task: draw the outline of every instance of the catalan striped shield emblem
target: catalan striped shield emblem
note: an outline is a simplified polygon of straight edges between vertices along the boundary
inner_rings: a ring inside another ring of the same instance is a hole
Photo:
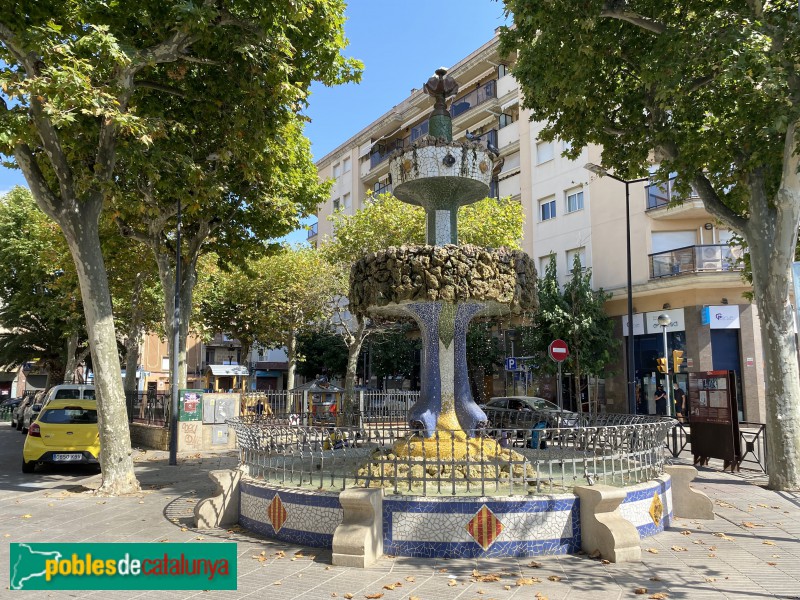
[[[287,519],[287,512],[281,500],[280,496],[276,494],[270,503],[267,508],[268,517],[276,533],[278,533]]]
[[[491,510],[484,504],[468,523],[466,527],[468,532],[484,550],[488,549],[498,537],[503,529],[503,525]]]

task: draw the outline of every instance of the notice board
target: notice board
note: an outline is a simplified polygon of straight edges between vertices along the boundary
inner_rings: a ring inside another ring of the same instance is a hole
[[[741,461],[741,451],[739,430],[736,376],[735,371],[708,371],[688,373],[688,384],[689,418],[691,429],[691,446],[694,455],[720,459],[737,463]]]

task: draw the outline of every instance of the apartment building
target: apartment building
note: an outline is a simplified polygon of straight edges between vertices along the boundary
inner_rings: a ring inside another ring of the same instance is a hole
[[[549,261],[555,261],[560,280],[565,281],[577,254],[583,266],[591,268],[593,285],[613,294],[605,308],[616,321],[620,343],[618,360],[604,381],[608,412],[627,412],[626,398],[627,272],[625,184],[608,177],[599,177],[585,168],[586,163],[601,163],[600,147],[585,148],[577,160],[564,158],[565,142],[540,140],[543,123],[531,122],[529,112],[522,108],[519,86],[510,73],[514,57],[501,57],[496,36],[448,70],[460,87],[450,106],[455,140],[473,134],[500,149],[489,194],[499,197],[511,196],[522,204],[525,220],[522,244],[542,272]],[[757,308],[742,296],[750,288],[741,281],[740,250],[729,245],[732,233],[718,226],[697,197],[686,199],[681,206],[670,208],[674,181],[660,185],[630,184],[630,218],[635,376],[653,412],[653,396],[657,375],[656,359],[663,356],[663,331],[657,319],[664,312],[672,319],[667,331],[668,351],[683,350],[685,361],[676,379],[685,390],[688,371],[731,370],[736,372],[741,419],[762,423],[765,417],[762,348]],[[433,104],[431,98],[415,88],[406,99],[385,98],[393,108],[316,162],[320,179],[334,179],[330,200],[318,209],[318,222],[309,232],[309,242],[317,244],[334,233],[328,218],[337,209],[349,214],[361,208],[370,195],[393,191],[388,166],[389,155],[427,133],[427,120]]]

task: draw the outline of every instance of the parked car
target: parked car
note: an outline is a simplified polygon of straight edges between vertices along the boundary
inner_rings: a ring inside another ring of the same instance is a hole
[[[562,410],[554,403],[542,398],[530,396],[505,396],[491,398],[487,403],[481,406],[488,418],[490,429],[515,429],[517,437],[529,432],[538,425],[542,428],[573,428],[581,425],[583,418],[577,413],[570,411]]]
[[[22,418],[26,407],[33,402],[36,395],[41,393],[41,389],[34,394],[26,395],[17,406],[12,414],[11,425],[19,431],[22,429]]]
[[[43,403],[44,392],[40,391],[35,394],[32,401],[27,404],[23,411],[21,418],[21,431],[26,434],[30,425],[36,418],[41,410]]]
[[[32,473],[37,464],[86,464],[99,465],[98,457],[100,449],[96,401],[87,399],[52,400],[43,407],[36,420],[30,425],[23,449],[22,473]]]
[[[53,400],[68,399],[82,399],[95,400],[95,386],[91,384],[59,384],[48,389],[44,401],[45,405]]]

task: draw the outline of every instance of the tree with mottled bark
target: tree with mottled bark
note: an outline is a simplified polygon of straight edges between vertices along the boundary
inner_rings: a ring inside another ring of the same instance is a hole
[[[220,96],[211,89],[218,81],[214,73],[194,71],[195,66],[211,69],[227,63],[246,68],[248,76],[297,112],[304,104],[311,78],[332,84],[353,71],[354,64],[339,55],[345,42],[342,31],[344,5],[338,0],[308,0],[300,11],[294,1],[280,0],[269,3],[163,0],[144,0],[134,3],[60,2],[45,0],[14,2],[0,2],[0,152],[11,156],[24,174],[39,207],[61,227],[75,263],[83,301],[97,389],[102,473],[101,493],[124,493],[139,490],[133,467],[108,279],[99,239],[99,219],[106,201],[127,178],[116,169],[119,150],[136,157],[159,136],[169,136],[162,113],[148,114],[147,90],[175,88],[164,80],[189,70],[206,79],[212,100]],[[192,121],[173,125],[192,129]],[[210,115],[198,110],[200,122]]]
[[[686,197],[693,188],[708,212],[747,241],[752,265],[754,295],[763,332],[765,364],[769,486],[773,489],[800,489],[800,383],[790,300],[792,264],[800,225],[800,154],[798,132],[800,121],[800,17],[796,2],[712,2],[693,0],[676,4],[645,0],[633,2],[504,0],[515,26],[501,31],[501,47],[518,54],[514,71],[533,119],[546,122],[541,139],[559,138],[573,142],[569,156],[575,159],[586,144],[601,144],[603,165],[627,179],[644,174],[653,159],[659,166],[656,181],[664,182],[676,172],[679,192]]]

